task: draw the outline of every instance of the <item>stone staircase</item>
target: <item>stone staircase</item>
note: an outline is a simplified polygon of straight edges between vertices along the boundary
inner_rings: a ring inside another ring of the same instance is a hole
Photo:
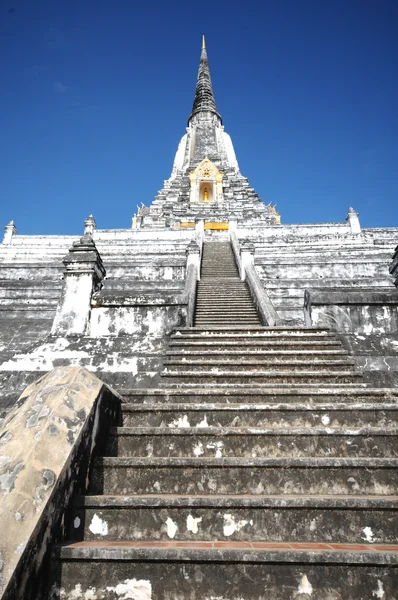
[[[208,385],[241,386],[261,384],[289,385],[294,384],[319,385],[332,383],[336,385],[351,384],[361,380],[361,374],[356,371],[353,361],[342,347],[341,342],[326,329],[306,328],[268,328],[254,327],[244,328],[236,326],[227,328],[214,327],[210,330],[196,328],[188,329],[179,329],[172,334],[162,375],[163,383],[169,387],[173,385],[198,386]]]
[[[203,244],[201,278],[198,282],[195,321],[195,327],[210,328],[214,326],[239,324],[243,326],[260,325],[260,321],[246,284],[240,280],[239,275],[230,244],[226,242],[212,242]]]
[[[70,542],[57,549],[56,564],[61,572],[61,586],[53,595],[64,599],[203,600],[396,600],[398,585],[398,494],[398,391],[367,388],[340,342],[329,330],[310,328],[266,328],[218,323],[177,330],[172,334],[159,389],[125,390],[120,425],[110,430],[106,455],[95,461],[88,494],[77,499],[71,522]]]

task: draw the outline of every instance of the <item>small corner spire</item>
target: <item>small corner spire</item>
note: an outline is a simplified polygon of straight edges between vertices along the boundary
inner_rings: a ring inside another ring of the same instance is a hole
[[[206,49],[205,35],[203,33],[202,35],[202,50],[205,49]]]

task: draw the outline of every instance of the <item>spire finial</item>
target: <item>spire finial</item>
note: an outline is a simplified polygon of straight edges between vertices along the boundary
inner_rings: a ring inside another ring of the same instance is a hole
[[[197,82],[192,112],[187,123],[190,123],[192,117],[199,113],[213,113],[220,121],[222,123],[221,117],[217,110],[212,87],[204,33],[202,36],[202,47]]]

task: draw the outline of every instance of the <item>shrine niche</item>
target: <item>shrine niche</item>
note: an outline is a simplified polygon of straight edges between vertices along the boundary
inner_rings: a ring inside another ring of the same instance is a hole
[[[190,195],[190,203],[205,203],[222,202],[223,198],[222,185],[223,173],[219,171],[215,165],[206,157],[189,176],[191,184]]]

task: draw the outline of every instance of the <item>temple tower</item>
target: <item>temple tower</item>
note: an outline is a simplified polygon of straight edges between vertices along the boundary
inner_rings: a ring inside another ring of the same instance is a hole
[[[220,228],[226,227],[232,214],[240,224],[246,226],[253,223],[270,225],[279,223],[279,216],[271,206],[265,206],[247,180],[240,172],[232,141],[229,135],[225,130],[215,102],[205,40],[203,35],[201,53],[194,100],[186,131],[180,142],[176,153],[170,178],[164,182],[164,185],[149,208],[143,208],[133,222],[133,227],[191,227],[198,216]]]

